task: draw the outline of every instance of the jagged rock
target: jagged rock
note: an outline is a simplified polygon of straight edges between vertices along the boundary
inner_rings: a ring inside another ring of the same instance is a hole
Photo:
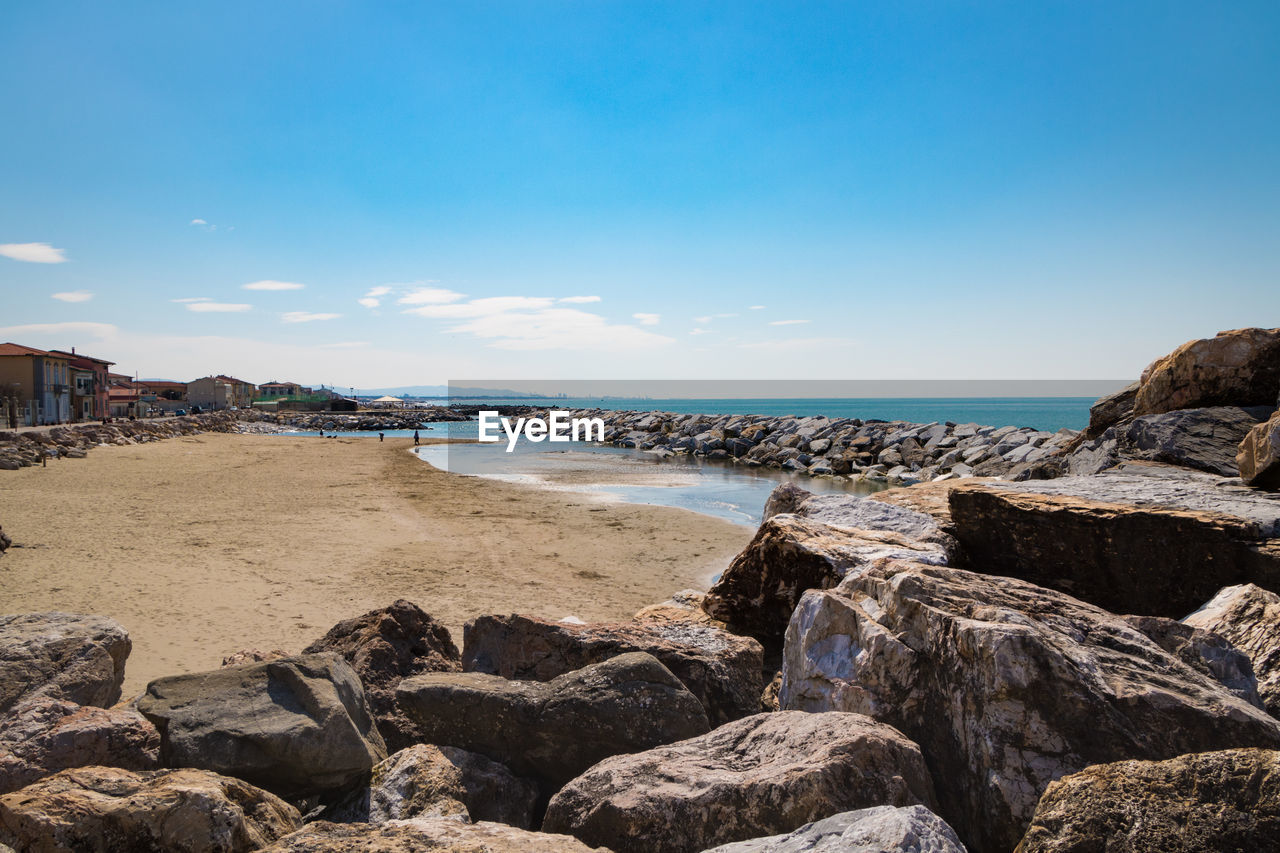
[[[698,590],[687,589],[676,592],[666,601],[644,607],[634,615],[633,620],[643,622],[672,623],[687,623],[707,625],[724,629],[724,623],[711,617],[701,606],[707,593]]]
[[[918,747],[894,729],[857,714],[810,714],[779,712],[753,716],[725,725],[706,735],[632,755],[619,755],[601,762],[565,786],[550,802],[543,828],[624,853],[661,850],[665,853],[695,853],[711,846],[786,832],[837,812],[877,805],[934,805],[933,786]]]
[[[1138,416],[1175,410],[1218,405],[1253,406],[1275,406],[1280,394],[1280,329],[1250,328],[1220,332],[1216,337],[1188,342],[1147,367],[1142,376],[1135,400],[1134,412]]]
[[[362,853],[521,853],[592,853],[593,849],[568,836],[529,831],[497,823],[485,822],[470,824],[454,819],[437,817],[395,820],[376,825],[315,822],[264,849],[263,853],[347,853],[358,850]],[[610,853],[595,847],[595,853]]]
[[[1280,850],[1280,752],[1256,749],[1235,749],[1181,756],[1161,761],[1132,760],[1089,767],[1052,783],[1041,798],[1028,831],[1017,848],[1017,853],[1059,853],[1106,850],[1110,853],[1238,853],[1273,853]]]
[[[704,853],[965,853],[965,848],[950,826],[923,805],[901,807],[881,806],[841,813],[806,825],[788,834],[737,842],[712,848]]]
[[[1218,682],[1239,698],[1258,708],[1264,707],[1259,694],[1258,685],[1249,656],[1234,646],[1223,636],[1213,631],[1163,617],[1143,616],[1124,616],[1125,621],[1165,650],[1196,670]]]
[[[113,620],[100,616],[50,612],[0,616],[0,714],[5,713],[21,701],[34,698],[62,699],[81,705],[110,706],[120,699],[126,659],[131,650],[131,641],[123,628]]]
[[[786,625],[802,594],[809,589],[831,588],[849,572],[886,557],[907,557],[946,564],[946,552],[941,545],[916,541],[898,533],[842,528],[784,513],[764,522],[744,551],[737,556],[708,593],[703,605],[708,614],[727,623],[731,630],[757,638],[767,649],[776,650],[781,644]]]
[[[981,571],[1017,577],[1074,595],[1112,611],[1182,618],[1226,585],[1253,582],[1267,588],[1280,588],[1280,496],[1230,485],[1215,477],[1184,469],[1131,463],[1114,471],[1088,477],[1071,476],[1048,481],[959,485],[950,492],[950,504],[955,533],[970,564]]]
[[[266,651],[254,648],[243,649],[223,657],[221,664],[224,667],[266,662],[289,657],[288,653],[278,649]]]
[[[1224,476],[1235,476],[1239,473],[1236,457],[1240,444],[1255,426],[1270,414],[1271,409],[1247,409],[1234,406],[1190,409],[1138,417],[1117,433],[1118,438],[1117,455],[1123,459],[1142,459],[1193,468]]]
[[[396,751],[420,740],[395,703],[395,690],[404,677],[431,672],[455,672],[461,669],[459,653],[447,629],[414,604],[402,598],[391,605],[339,623],[324,636],[304,649],[304,654],[335,653],[342,655],[360,678],[379,729],[390,751]]]
[[[509,679],[545,681],[628,652],[647,652],[659,660],[701,701],[713,726],[757,712],[762,683],[763,649],[757,641],[708,626],[677,623],[629,623],[572,624],[514,615],[478,617],[464,627],[463,669],[497,675]]]
[[[455,748],[420,744],[401,750],[374,767],[369,785],[324,814],[328,821],[378,823],[407,818],[459,815],[468,820],[487,820],[524,828],[532,827],[538,794],[536,785],[515,776],[504,766],[478,754]]]
[[[189,769],[136,772],[115,768],[91,767],[66,770],[0,798],[0,840],[32,853],[47,851],[187,851],[191,853],[230,853],[258,849],[299,828],[302,822],[298,811],[284,801],[245,782],[206,771]]]
[[[944,531],[933,516],[910,507],[858,495],[844,494],[813,495],[791,486],[789,493],[794,504],[793,515],[838,527],[897,533],[912,541],[937,545],[948,555],[953,554],[956,544],[952,536]],[[775,489],[770,498],[771,503],[779,491],[789,487],[785,485]],[[799,492],[808,496],[801,498]]]
[[[1280,718],[1280,596],[1252,584],[1225,587],[1206,604],[1183,620],[1187,625],[1212,631],[1224,637],[1236,648],[1250,657],[1260,696],[1266,709],[1274,716]]]
[[[0,795],[16,790],[58,771],[71,768],[98,765],[135,770],[148,770],[158,767],[159,736],[153,725],[134,710],[123,708],[108,709],[82,706],[61,700],[35,699],[21,704],[0,720]]]
[[[1127,758],[1162,759],[1189,752],[1243,746],[1280,746],[1280,723],[1169,653],[1122,618],[1068,596],[1018,580],[901,561],[886,561],[847,578],[836,590],[812,591],[804,597],[788,629],[781,700],[784,709],[860,712],[891,724],[919,743],[939,784],[940,811],[970,848],[981,853],[1010,850],[1022,835],[1040,794],[1052,780],[1095,763]]]
[[[350,666],[337,655],[304,655],[279,660],[158,679],[149,684],[144,695],[137,700],[137,708],[161,733],[161,762],[168,767],[195,767],[235,776],[286,797],[304,796],[338,790],[358,780],[387,755],[374,724],[358,678]]]
[[[633,752],[703,733],[710,727],[701,703],[660,661],[645,653],[628,653],[558,677],[548,682],[514,681],[480,673],[432,673],[404,679],[397,691],[398,701],[410,719],[417,723],[425,741],[480,753],[509,767],[514,773],[537,780],[544,792],[548,794],[601,759],[623,752]]]
[[[1280,412],[1276,412],[1268,421],[1254,426],[1240,444],[1235,459],[1241,477],[1246,484],[1260,488],[1275,490],[1280,488]]]
[[[1091,406],[1089,425],[1082,435],[1089,440],[1098,437],[1109,427],[1117,422],[1131,418],[1141,382],[1134,382],[1117,392],[1100,398]]]
[[[806,500],[812,497],[813,493],[791,482],[784,482],[773,489],[766,501],[762,514],[762,522],[776,515],[787,513],[795,513],[799,506]]]

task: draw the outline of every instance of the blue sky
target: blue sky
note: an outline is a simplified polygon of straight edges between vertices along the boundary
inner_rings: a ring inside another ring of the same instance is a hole
[[[433,383],[472,377],[921,378],[1126,378],[1182,341],[1232,327],[1280,324],[1280,6],[1248,2],[613,3],[540,1],[492,3],[5,3],[0,11],[0,339],[92,351],[144,376],[187,379],[212,372],[361,386]]]

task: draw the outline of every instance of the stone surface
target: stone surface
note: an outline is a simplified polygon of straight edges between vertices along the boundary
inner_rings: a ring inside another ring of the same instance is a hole
[[[1212,631],[1224,637],[1237,649],[1249,656],[1263,704],[1273,716],[1280,718],[1280,595],[1250,584],[1225,587],[1205,605],[1184,619],[1188,625]]]
[[[942,545],[915,540],[898,533],[838,527],[791,514],[781,514],[762,523],[752,541],[733,561],[709,591],[702,607],[712,616],[725,622],[733,631],[757,638],[769,651],[778,649],[792,612],[805,590],[831,588],[848,573],[885,557],[904,557],[945,564],[948,558]]]
[[[633,620],[641,622],[672,623],[687,623],[707,625],[721,628],[725,627],[724,623],[711,617],[702,607],[706,593],[698,590],[686,589],[674,593],[670,599],[641,609],[634,615]]]
[[[1158,762],[1133,760],[1093,766],[1052,783],[1041,799],[1029,829],[1017,849],[1018,853],[1063,853],[1081,851],[1106,851],[1110,853],[1237,853],[1273,853],[1280,850],[1280,752],[1255,749],[1238,749],[1181,756]]]
[[[380,732],[391,752],[401,749],[419,740],[410,724],[399,711],[395,701],[395,689],[403,678],[429,672],[454,672],[460,670],[459,653],[447,629],[414,604],[402,599],[388,606],[339,623],[322,638],[305,648],[303,654],[338,653],[349,663],[359,677]]]
[[[288,653],[278,649],[266,651],[255,648],[246,648],[223,657],[221,664],[224,667],[266,662],[289,657]]]
[[[158,679],[150,683],[136,706],[156,726],[161,736],[161,760],[165,766],[201,768],[239,777],[282,796],[304,796],[340,789],[358,780],[387,755],[371,716],[357,675],[345,661],[335,655],[304,655],[280,660]]]
[[[1280,588],[1280,496],[1232,485],[1210,475],[1164,466],[1133,464],[1092,477],[1073,476],[1046,481],[960,485],[951,490],[950,501],[955,533],[971,566],[978,570],[1021,578],[1075,595],[1112,611],[1181,618],[1214,595],[1223,586],[1251,582],[1267,588]]]
[[[1134,382],[1117,392],[1100,398],[1091,406],[1089,425],[1083,435],[1087,438],[1095,438],[1103,433],[1107,428],[1120,421],[1131,418],[1140,383]]]
[[[901,807],[881,806],[841,813],[806,825],[788,834],[737,842],[713,848],[705,853],[965,853],[965,848],[949,825],[923,805]]]
[[[715,845],[791,831],[807,823],[843,811],[879,805],[934,805],[933,786],[918,747],[892,728],[857,714],[776,712],[752,716],[721,727],[708,734],[645,752],[606,759],[566,785],[550,802],[543,827],[549,831],[563,832],[622,853],[662,850],[668,853],[694,853]]]
[[[110,709],[82,706],[62,700],[36,699],[21,704],[0,720],[0,795],[16,790],[44,777],[68,768],[101,765],[136,770],[148,770],[158,767],[159,736],[153,725],[134,710],[119,707]]]
[[[514,681],[479,673],[441,673],[421,675],[404,680],[396,693],[401,706],[428,742],[474,751],[508,766],[515,774],[535,779],[547,795],[590,766],[611,755],[642,750],[706,732],[710,727],[701,703],[664,665],[646,653],[627,653],[544,682]]]
[[[369,786],[347,798],[335,808],[325,812],[325,819],[332,821],[382,823],[393,820],[421,817],[459,815],[474,821],[487,820],[524,828],[532,826],[538,795],[536,785],[515,776],[504,766],[475,753],[455,748],[420,744],[399,751],[374,767]]]
[[[514,615],[510,616],[482,616],[468,623],[464,630],[463,669],[487,673],[510,679],[544,681],[627,652],[647,652],[659,660],[701,701],[713,726],[757,712],[762,688],[763,649],[757,641],[708,626],[678,623],[619,623],[573,624]]]
[[[1190,409],[1138,417],[1121,430],[1117,430],[1118,442],[1117,453],[1121,458],[1154,461],[1198,469],[1222,476],[1232,477],[1239,473],[1236,457],[1240,444],[1255,426],[1270,414],[1270,409],[1247,409],[1234,406]]]
[[[1247,485],[1273,490],[1280,489],[1280,411],[1267,421],[1254,426],[1239,445],[1235,460],[1240,476]]]
[[[191,769],[136,772],[116,768],[90,767],[64,771],[0,798],[0,840],[29,853],[73,850],[100,853],[120,851],[183,851],[187,853],[228,853],[258,849],[297,829],[302,824],[298,811],[279,798],[239,780]]]
[[[1165,650],[1196,670],[1218,682],[1236,696],[1258,708],[1264,707],[1259,694],[1258,685],[1249,656],[1234,646],[1223,636],[1213,631],[1163,617],[1143,616],[1124,616],[1125,621]]]
[[[1151,641],[1124,619],[1066,595],[1011,578],[897,561],[870,567],[833,590],[809,592],[799,606],[788,630],[781,699],[783,708],[812,711],[840,710],[864,713],[895,726],[919,744],[939,785],[940,813],[974,852],[1009,851],[1023,834],[1040,794],[1051,781],[1092,764],[1127,758],[1162,759],[1189,752],[1243,746],[1280,746],[1280,723]]]
[[[1216,337],[1188,342],[1147,367],[1143,373],[1135,399],[1134,413],[1139,416],[1176,410],[1219,405],[1252,406],[1275,406],[1280,395],[1280,329],[1250,328],[1220,332]]]
[[[0,714],[4,714],[21,701],[34,698],[62,699],[78,704],[107,707],[120,699],[126,659],[131,650],[131,642],[125,630],[113,620],[102,616],[50,612],[0,616]]]
[[[528,831],[497,823],[484,822],[471,824],[448,818],[417,818],[406,820],[397,820],[375,825],[343,824],[324,822],[313,823],[264,849],[264,853],[347,853],[354,850],[363,853],[497,853],[592,853],[593,849],[568,836]],[[596,848],[595,853],[610,853]]]

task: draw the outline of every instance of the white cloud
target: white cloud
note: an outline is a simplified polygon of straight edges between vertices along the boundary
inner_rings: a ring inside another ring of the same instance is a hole
[[[66,338],[80,336],[92,337],[101,340],[116,338],[119,330],[115,325],[93,322],[65,322],[61,323],[19,325],[0,328],[0,338],[12,339],[36,335],[44,335],[56,338]],[[46,346],[58,346],[58,343],[47,343]]]
[[[465,295],[444,288],[428,287],[417,287],[400,298],[397,304],[406,305],[430,305],[451,303],[463,299]]]
[[[357,300],[357,303],[364,307],[373,309],[380,306],[380,300],[372,297],[364,297]]]
[[[249,304],[239,303],[221,303],[205,300],[186,303],[186,307],[189,311],[201,313],[237,313],[250,311],[253,307]]]
[[[694,318],[695,322],[699,325],[706,325],[712,322],[713,317],[709,316],[703,316]]]
[[[562,303],[577,304],[596,303],[601,301],[601,296],[572,296],[559,299],[558,302]]]
[[[611,324],[604,317],[577,309],[557,308],[532,309],[488,313],[476,317],[469,322],[449,329],[449,333],[465,333],[493,341],[490,347],[507,350],[591,350],[598,351],[648,349],[673,343],[673,339],[630,325]]]
[[[391,291],[391,286],[376,286],[371,288],[367,295],[371,297],[380,297],[388,295]]]
[[[358,304],[371,309],[379,307],[381,303],[381,298],[391,293],[391,286],[376,286],[371,288],[365,296],[357,300]]]
[[[66,262],[65,250],[53,247],[47,243],[15,243],[13,244],[0,244],[0,256],[23,262],[52,264]]]
[[[190,221],[189,225],[194,226],[201,226],[208,225],[208,222],[206,220],[199,218],[195,218]]]
[[[688,333],[695,336],[702,335],[710,333],[709,330],[704,329],[700,328],[694,328]]]
[[[761,305],[753,305],[749,306],[749,310],[762,310],[767,306]]]
[[[642,325],[655,325],[659,324],[661,318],[661,314],[651,313],[636,313],[631,316]]]
[[[784,326],[806,324],[810,322],[809,320],[779,320],[770,322],[768,325],[773,326]]]
[[[76,291],[52,293],[52,298],[63,302],[74,303],[86,302],[93,298],[93,293],[85,290],[78,290]]]
[[[241,285],[242,289],[254,291],[291,291],[304,289],[305,285],[300,283],[270,280],[262,280]]]
[[[555,300],[544,297],[487,297],[456,304],[425,305],[420,307],[407,309],[403,312],[429,318],[459,319],[488,316],[521,310],[532,310],[548,308],[554,304]]]
[[[174,303],[185,304],[207,302],[212,302],[213,300],[207,297],[191,297],[189,298],[182,298],[169,300]]]
[[[342,314],[332,313],[316,313],[301,311],[293,311],[281,314],[282,321],[286,323],[303,323],[308,322],[330,320],[339,318]]]

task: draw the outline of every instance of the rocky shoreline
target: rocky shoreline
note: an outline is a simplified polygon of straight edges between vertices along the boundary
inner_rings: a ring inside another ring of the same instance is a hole
[[[685,590],[623,622],[586,624],[495,613],[468,622],[459,646],[425,609],[404,600],[341,622],[301,650],[243,650],[215,671],[158,678],[124,703],[120,687],[131,643],[124,628],[104,616],[45,613],[0,615],[0,842],[21,850],[500,851],[730,853],[917,851],[1004,853],[1280,850],[1280,500],[1274,484],[1280,397],[1280,330],[1244,330],[1189,344],[1149,367],[1126,401],[1100,400],[1097,424],[1054,445],[1056,477],[1018,481],[959,476],[862,495],[814,495],[789,483],[774,490],[755,537],[707,592]],[[786,432],[774,446],[812,455],[815,441],[854,442],[866,424]],[[1236,410],[1254,418],[1232,456],[1241,479],[1208,468],[1237,430]],[[879,450],[963,441],[951,431],[907,436]],[[1155,422],[1166,430],[1159,454],[1134,439]],[[1073,472],[1082,452],[1105,468]],[[1230,428],[1204,429],[1220,409]]]

